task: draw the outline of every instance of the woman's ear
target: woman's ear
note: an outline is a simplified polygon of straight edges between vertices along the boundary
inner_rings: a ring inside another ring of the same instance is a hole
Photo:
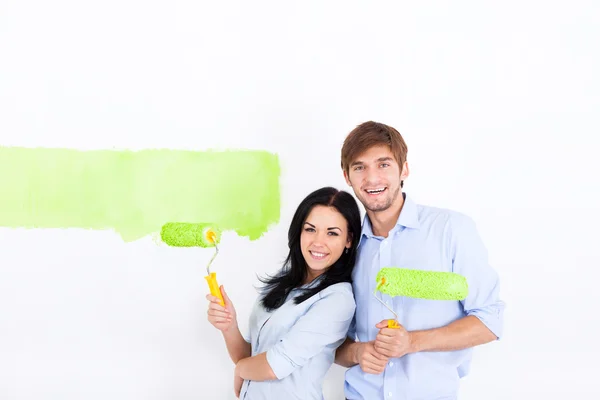
[[[349,249],[352,245],[353,239],[353,235],[352,233],[348,233],[347,238],[346,248],[348,248]]]

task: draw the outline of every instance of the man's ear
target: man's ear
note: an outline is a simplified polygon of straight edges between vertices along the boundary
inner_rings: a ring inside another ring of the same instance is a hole
[[[401,181],[403,181],[407,179],[409,175],[410,171],[409,168],[408,163],[409,162],[405,161],[402,169],[400,177]]]
[[[346,170],[344,170],[343,173],[345,179],[347,184],[350,186],[352,186],[352,185],[349,179],[349,176]]]

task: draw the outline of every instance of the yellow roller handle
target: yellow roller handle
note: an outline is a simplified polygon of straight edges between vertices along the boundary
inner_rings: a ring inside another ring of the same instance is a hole
[[[225,307],[225,304],[220,290],[217,281],[215,272],[211,272],[210,275],[204,277],[208,283],[211,295],[212,295],[219,298],[220,300],[220,304]]]
[[[387,324],[388,328],[394,329],[398,329],[400,327],[399,323],[395,320],[391,319],[389,319]]]

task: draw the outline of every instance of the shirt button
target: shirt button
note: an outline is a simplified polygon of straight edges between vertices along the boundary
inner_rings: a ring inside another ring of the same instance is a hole
[[[391,367],[393,367],[394,363],[392,362],[390,362],[389,365]]]
[[[388,395],[390,397],[392,397],[392,392],[389,392]]]

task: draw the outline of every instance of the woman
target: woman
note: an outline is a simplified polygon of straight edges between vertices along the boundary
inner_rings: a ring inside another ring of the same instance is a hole
[[[235,364],[234,385],[236,396],[248,400],[271,399],[323,399],[322,383],[334,359],[336,349],[343,343],[354,315],[355,305],[351,281],[361,229],[360,211],[354,198],[347,192],[326,186],[311,193],[300,204],[292,220],[288,233],[289,253],[282,269],[274,277],[260,279],[265,284],[251,314],[249,336],[243,337],[238,327],[235,309],[222,286],[221,288],[225,303],[223,308],[216,297],[207,295],[209,301],[208,320],[223,334],[230,357]]]

